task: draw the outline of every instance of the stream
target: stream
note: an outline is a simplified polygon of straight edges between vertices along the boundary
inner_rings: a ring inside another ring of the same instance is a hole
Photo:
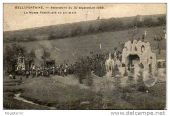
[[[21,93],[17,93],[15,94],[14,95],[14,99],[27,103],[34,105],[43,106],[47,107],[52,110],[56,109],[56,107],[51,107],[43,105],[41,105],[32,101],[28,100],[24,99],[26,98],[21,97]]]

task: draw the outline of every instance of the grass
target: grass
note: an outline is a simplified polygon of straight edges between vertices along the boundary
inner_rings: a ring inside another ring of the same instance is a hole
[[[13,96],[13,93],[7,93],[9,94],[4,94],[5,100],[4,98],[3,105],[4,109],[13,109],[11,110],[20,109],[29,109],[27,110],[32,109],[41,110],[50,109],[47,107],[43,106],[39,106],[26,103],[24,103],[24,102],[13,99],[11,96]]]
[[[159,97],[156,97],[149,94],[151,93],[147,94],[149,93],[136,92],[135,93],[131,93],[127,94],[128,97],[126,99],[127,102],[132,104],[132,105],[136,107],[136,109],[151,110],[161,110],[165,109],[166,101],[166,100]]]
[[[130,87],[121,88],[123,89],[123,93],[122,98],[123,99],[129,103],[136,107],[136,109],[151,110],[161,110],[165,109],[166,105],[166,83],[164,82],[162,83],[157,83],[153,86],[148,88],[144,88],[147,90],[143,91],[139,91],[135,90],[134,92],[134,89],[132,93],[131,89],[130,91],[131,87],[129,88]],[[147,91],[149,92],[146,92]]]
[[[96,92],[93,92],[87,87],[78,83],[78,81],[77,79],[77,83],[72,83],[70,80],[74,81],[76,79],[68,79],[73,77],[68,77],[62,78],[64,77],[58,77],[58,80],[57,77],[47,78],[39,77],[41,78],[36,78],[30,79],[25,81],[23,85],[19,86],[25,91],[22,93],[22,97],[40,104],[50,106],[57,107],[57,109],[74,109],[81,106],[75,104],[79,104],[82,102],[87,101],[91,101],[94,99],[95,93]]]
[[[35,109],[39,110],[50,109],[47,107],[43,106],[39,106],[26,103],[25,103],[21,101],[19,101],[13,98],[15,93],[22,92],[23,92],[23,89],[17,84],[21,82],[20,81],[16,79],[17,80],[10,80],[6,78],[4,78],[4,82],[3,93],[3,108],[6,109],[13,109],[11,110],[20,109]],[[12,83],[10,82],[14,83],[15,83],[15,84],[11,86],[5,84],[8,83]]]
[[[130,109],[158,109],[156,110],[164,109],[166,104],[166,88],[165,83],[158,83],[152,87],[148,89],[149,93],[137,91],[130,86],[123,87],[118,89],[117,87],[115,78],[109,78],[93,77],[93,85],[89,87],[85,85],[79,83],[77,79],[72,75],[66,76],[68,77],[53,76],[49,78],[42,77],[36,78],[31,78],[24,80],[24,84],[13,86],[14,87],[8,86],[4,86],[4,108],[7,109],[49,109],[49,107],[56,107],[56,109],[63,109],[61,110],[68,109],[125,109],[123,110]],[[13,99],[14,93],[22,92],[21,96],[28,100],[30,100],[36,103],[41,104],[38,106],[26,103]]]
[[[112,52],[114,51],[114,47],[118,47],[119,49],[120,44],[118,43],[123,43],[129,40],[131,37],[129,33],[129,32],[133,30],[123,30],[125,31],[106,32],[94,34],[73,37],[61,39],[51,40],[47,40],[28,42],[16,42],[19,44],[27,48],[25,49],[28,51],[29,51],[33,49],[36,50],[41,49],[42,47],[47,49],[50,51],[52,60],[53,59],[55,59],[56,63],[63,63],[64,61],[71,62],[75,62],[78,57],[85,56],[89,55],[92,50],[94,53],[103,52]],[[153,40],[155,35],[156,34],[163,33],[162,30],[163,27],[161,26],[157,27],[143,28],[139,28],[138,35],[137,33],[136,38],[141,37],[145,30],[147,31],[147,34],[146,41],[149,41],[152,47],[152,51],[153,49],[155,53],[156,52],[157,44],[158,43]],[[162,50],[165,50],[166,48],[166,40],[164,40],[161,42],[161,46]],[[163,51],[164,54],[158,55],[160,57],[165,57],[165,54]],[[4,43],[4,48],[6,45],[10,45],[12,43]],[[100,42],[102,46],[102,48],[100,51],[99,46]],[[36,61],[39,62],[39,60],[37,57]]]

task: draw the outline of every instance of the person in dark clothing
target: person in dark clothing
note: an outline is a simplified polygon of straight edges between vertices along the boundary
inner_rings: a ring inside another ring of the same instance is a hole
[[[29,71],[27,69],[26,74],[26,78],[29,78]]]

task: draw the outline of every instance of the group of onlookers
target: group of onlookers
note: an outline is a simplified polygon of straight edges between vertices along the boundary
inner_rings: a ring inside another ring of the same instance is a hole
[[[75,62],[72,64],[62,63],[64,64],[55,64],[51,66],[45,67],[38,66],[34,64],[32,64],[32,65],[29,69],[20,71],[16,71],[10,74],[10,78],[15,77],[15,75],[22,75],[26,77],[26,78],[33,77],[37,77],[41,76],[48,77],[51,75],[56,75],[63,76],[63,77],[68,75],[69,74],[73,74],[77,73],[81,68],[82,70],[81,74],[86,69],[92,71],[97,75],[99,76],[103,76],[105,73],[105,62],[108,57],[108,53],[101,53],[99,54],[92,54],[89,56],[85,56],[80,58]],[[115,55],[115,53],[114,52],[112,55],[113,59]],[[120,54],[121,53],[117,52],[118,55],[117,56],[120,56]],[[120,57],[116,57],[118,58]]]

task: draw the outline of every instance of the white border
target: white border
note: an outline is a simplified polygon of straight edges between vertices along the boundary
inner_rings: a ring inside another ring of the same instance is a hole
[[[170,116],[169,107],[170,105],[168,97],[170,96],[169,94],[170,85],[168,84],[170,79],[168,79],[170,75],[170,72],[168,71],[170,64],[169,60],[170,58],[170,53],[168,53],[170,48],[170,40],[168,39],[169,35],[169,27],[170,25],[168,20],[169,18],[169,1],[167,0],[130,0],[132,1],[126,0],[86,0],[85,1],[79,0],[73,0],[75,1],[69,0],[29,0],[1,0],[0,7],[0,33],[1,31],[0,37],[1,41],[0,42],[0,59],[1,57],[0,64],[0,80],[1,84],[0,93],[1,91],[0,98],[0,115],[5,115],[5,112],[19,112],[23,113],[24,116],[38,115],[45,116],[49,115],[50,116],[56,115],[69,116],[80,116],[78,115],[85,116],[89,115],[107,116],[111,116],[111,112],[117,111],[119,110],[58,110],[35,110],[3,110],[3,79],[2,81],[3,77],[3,3],[43,3],[83,3],[167,3],[167,102],[166,100],[168,110],[165,110],[167,116],[169,115]],[[141,109],[140,112],[142,111]],[[154,111],[156,110],[151,110]]]

